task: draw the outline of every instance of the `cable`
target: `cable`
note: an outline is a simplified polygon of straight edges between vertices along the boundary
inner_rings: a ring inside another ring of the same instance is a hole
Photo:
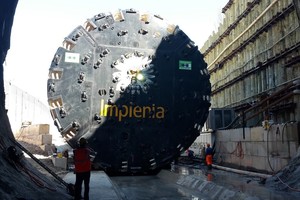
[[[20,162],[19,162],[15,164],[19,164],[16,166],[19,166],[21,169],[23,171],[29,176],[33,183],[34,183],[38,186],[42,188],[45,188],[51,191],[57,191],[56,189],[52,188],[49,187],[44,184],[42,179],[39,179],[36,174],[35,174],[27,168]]]
[[[51,191],[56,191],[56,189],[51,188],[45,185],[41,179],[35,174],[27,168],[20,162],[20,160],[21,156],[16,154],[16,157],[13,157],[16,159],[12,159],[12,157],[9,157],[9,154],[7,158],[12,165],[13,163],[17,170],[19,171],[19,169],[26,173],[35,184],[40,187],[45,188]],[[4,142],[2,137],[0,137],[0,147],[2,150],[6,150]],[[20,168],[18,169],[17,168]]]
[[[269,140],[269,133],[271,128],[273,124],[268,128],[267,137],[267,152],[268,162],[269,166],[274,173],[275,171],[271,165],[269,155],[269,144],[268,146]],[[300,192],[300,189],[296,188],[294,188],[289,185],[285,182],[276,174],[273,175],[283,184],[291,190],[295,191]],[[282,130],[282,140],[283,142],[284,129],[287,124],[291,122],[295,122],[293,121],[289,121],[285,123]],[[278,131],[279,130],[277,126],[277,130],[275,131]]]
[[[266,90],[262,91],[261,92],[256,94],[240,100],[232,103],[230,105],[226,105],[223,107],[235,107],[233,106],[238,105],[242,102],[247,102],[247,100],[250,100],[254,98],[263,94],[268,93],[275,90],[280,87],[288,84],[292,82],[300,80],[300,76],[297,77],[292,79],[285,82],[279,84],[274,87],[271,88]]]
[[[244,157],[244,154],[242,146],[242,142],[240,141],[239,141],[236,146],[235,150],[229,154],[232,154],[240,158],[241,159],[245,158]]]
[[[294,120],[290,120],[292,121],[288,121],[284,123],[282,130],[282,145],[284,142],[284,133],[285,127],[286,127],[288,123],[293,123],[297,122]]]
[[[21,127],[21,132],[16,139],[17,140],[22,136],[24,129],[24,127]]]
[[[239,115],[236,117],[235,118],[230,124],[225,127],[220,128],[217,130],[224,130],[229,129],[237,122],[240,117],[240,115]]]
[[[267,158],[269,166],[273,173],[275,171],[272,166],[270,162],[269,151],[269,133],[271,128],[273,124],[272,123],[268,129],[267,134]]]
[[[300,192],[300,189],[296,188],[294,188],[289,185],[283,181],[282,180],[278,175],[274,175],[280,182],[290,189],[294,191]]]

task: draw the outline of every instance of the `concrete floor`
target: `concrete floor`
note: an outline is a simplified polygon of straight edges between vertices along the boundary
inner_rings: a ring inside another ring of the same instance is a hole
[[[92,171],[91,175],[90,184],[90,190],[89,197],[90,195],[90,200],[117,200],[122,199],[120,195],[116,189],[108,176],[102,171]],[[69,173],[64,177],[64,181],[75,184],[75,174],[73,173]],[[82,193],[82,195],[84,190],[83,188]]]
[[[300,193],[295,193],[279,192],[274,189],[271,189],[259,183],[260,179],[255,177],[251,177],[234,173],[214,169],[211,171],[207,171],[205,166],[179,166],[175,165],[171,170],[162,170],[157,176],[121,176],[109,177],[102,171],[93,171],[91,176],[90,191],[90,200],[175,200],[227,200],[243,199],[252,200],[279,200],[300,199]],[[75,174],[69,172],[64,179],[68,183],[75,183]]]
[[[222,200],[226,199],[231,200],[239,199],[256,200],[265,200],[300,199],[300,193],[295,193],[293,194],[285,192],[280,192],[268,187],[261,183],[262,180],[260,178],[251,176],[238,174],[215,169],[208,171],[205,166],[192,166],[188,167],[184,166],[174,166],[173,173],[177,174],[176,184],[199,195],[199,199],[203,199],[200,197],[205,197],[209,199],[216,200]]]

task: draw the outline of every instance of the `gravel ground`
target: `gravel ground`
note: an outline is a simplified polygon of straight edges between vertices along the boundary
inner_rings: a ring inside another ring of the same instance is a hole
[[[56,167],[53,165],[51,157],[47,157],[43,158],[38,159],[44,164],[52,171],[59,176],[59,177],[64,178],[64,177],[69,171],[62,168]],[[31,158],[26,156],[26,158],[32,165],[34,167],[38,170],[43,174],[50,178],[51,179],[55,179],[50,173],[36,162]]]
[[[23,146],[37,158],[52,171],[60,177],[63,178],[69,172],[71,172],[67,169],[64,169],[59,167],[55,167],[53,164],[52,160],[52,156],[48,156],[46,152],[45,152],[38,146],[30,144],[25,142],[19,141],[19,143]],[[25,153],[24,152],[25,157],[31,164],[34,167],[49,178],[51,179],[55,179],[56,180],[51,174],[38,163],[30,157]]]

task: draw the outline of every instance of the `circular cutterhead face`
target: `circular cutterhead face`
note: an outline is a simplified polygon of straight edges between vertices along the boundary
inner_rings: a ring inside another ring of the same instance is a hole
[[[202,126],[207,118],[211,91],[207,66],[198,48],[179,27],[168,23],[159,16],[139,12],[132,10],[121,10],[115,13],[101,13],[91,18],[82,26],[76,27],[63,42],[63,47],[59,47],[55,54],[49,70],[48,89],[48,99],[53,119],[61,134],[72,147],[76,147],[78,140],[83,136],[88,139],[88,143],[97,153],[94,163],[107,169],[120,172],[145,172],[157,169],[169,163],[183,151],[189,147],[199,134]]]

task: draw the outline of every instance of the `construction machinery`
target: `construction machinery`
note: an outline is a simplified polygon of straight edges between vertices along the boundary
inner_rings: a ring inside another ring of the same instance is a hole
[[[58,48],[51,63],[47,85],[48,99],[53,120],[59,131],[69,145],[75,149],[80,138],[84,137],[88,140],[89,146],[97,152],[94,162],[94,166],[98,166],[109,172],[117,173],[144,174],[156,172],[168,165],[194,142],[207,118],[210,102],[211,87],[206,63],[194,42],[177,26],[169,23],[160,16],[129,9],[127,10],[120,10],[114,13],[100,13],[87,20],[85,24],[74,29],[65,39],[62,46]]]

